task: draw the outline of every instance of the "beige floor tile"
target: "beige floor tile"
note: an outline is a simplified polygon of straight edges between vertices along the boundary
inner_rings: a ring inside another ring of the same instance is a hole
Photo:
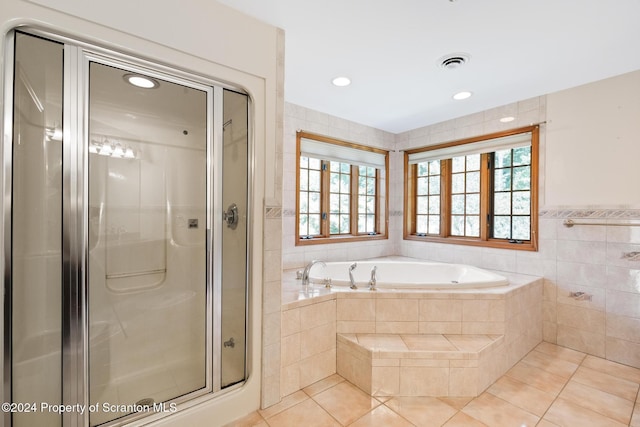
[[[640,384],[640,369],[618,363],[593,356],[588,355],[583,362],[582,366],[590,368],[620,378]]]
[[[636,383],[604,373],[582,366],[581,366],[571,380],[591,387],[603,391],[613,394],[633,402],[636,399],[639,385]]]
[[[268,426],[266,422],[262,416],[257,412],[253,412],[253,413],[225,425],[224,427],[266,427]]]
[[[280,402],[265,409],[258,411],[262,417],[266,419],[276,414],[292,407],[296,405],[309,398],[303,391],[299,391],[283,398]]]
[[[477,398],[470,402],[462,411],[466,414],[492,427],[509,427],[526,425],[527,426],[535,426],[540,418],[533,414],[517,407],[489,393],[485,392]]]
[[[538,346],[537,345],[534,351],[538,351],[573,363],[580,364],[585,358],[586,354],[584,353],[554,344],[542,341]]]
[[[316,402],[343,425],[348,425],[376,407],[380,405],[380,402],[362,391],[348,382],[344,381],[335,386],[316,395],[313,398]]]
[[[334,374],[321,380],[304,388],[303,390],[307,395],[312,396],[330,388],[346,380],[338,374]]]
[[[378,406],[353,423],[348,426],[353,427],[378,427],[382,426],[387,427],[412,427],[415,425],[385,406]]]
[[[544,419],[543,419],[535,426],[538,427],[561,427],[556,424],[550,422]]]
[[[490,427],[485,424],[462,412],[458,412],[458,413],[443,425],[443,427]]]
[[[314,401],[312,399],[308,399],[267,419],[267,422],[270,427],[290,427],[294,426],[317,427],[338,427],[341,425],[334,419]]]
[[[530,351],[522,360],[528,364],[537,367],[553,374],[567,379],[571,377],[578,368],[579,364],[570,362],[559,358],[555,356],[546,354],[538,351]]]
[[[629,424],[631,417],[635,403],[609,393],[592,388],[574,381],[570,381],[560,394],[559,397],[577,405],[591,410],[622,423]]]
[[[427,334],[423,335],[401,335],[402,339],[410,350],[435,351],[456,351],[457,349],[453,344],[442,335],[438,334]]]
[[[640,427],[640,404],[636,403],[632,417],[630,424],[630,427]],[[640,400],[640,396],[639,394],[639,398]]]
[[[550,394],[512,378],[508,376],[503,376],[486,391],[518,407],[536,415],[542,417],[546,411],[554,401],[555,395]]]
[[[463,351],[475,352],[480,350],[493,342],[493,341],[489,336],[480,334],[474,335],[466,334],[468,335],[444,335],[458,350]]]
[[[616,421],[583,407],[574,404],[559,397],[553,404],[544,416],[544,420],[548,421],[559,426],[565,427],[573,427],[577,426],[582,427],[622,427],[627,425]]]
[[[465,406],[472,400],[473,400],[473,397],[437,397],[437,400],[438,399],[458,410],[460,410]]]
[[[517,380],[550,394],[557,396],[560,392],[568,380],[566,379],[530,365],[524,362],[519,362],[505,374],[506,375]]]
[[[426,427],[439,427],[459,411],[444,402],[436,398],[428,397],[395,397],[384,404],[417,426]]]

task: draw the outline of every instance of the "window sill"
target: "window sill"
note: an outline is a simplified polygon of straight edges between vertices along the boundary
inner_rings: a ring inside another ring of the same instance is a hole
[[[361,242],[373,240],[384,240],[388,238],[387,234],[377,234],[373,235],[346,235],[330,237],[316,237],[309,239],[302,239],[298,238],[296,241],[296,246],[316,245],[321,244],[345,243],[356,242]]]
[[[527,251],[538,251],[536,239],[528,241],[524,241],[517,243],[498,239],[480,240],[476,238],[454,237],[422,236],[414,235],[405,235],[404,240],[420,241],[427,242],[451,244],[462,245],[491,248],[504,249]]]

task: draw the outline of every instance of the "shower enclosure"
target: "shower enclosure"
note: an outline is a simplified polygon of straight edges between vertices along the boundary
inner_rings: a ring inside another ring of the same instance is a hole
[[[3,143],[5,308],[4,330],[4,396],[10,396],[10,410],[5,412],[5,426],[68,426],[124,425],[173,414],[194,399],[221,394],[242,384],[248,376],[246,356],[248,283],[249,99],[241,90],[179,71],[34,30],[30,32],[16,31],[9,37]]]

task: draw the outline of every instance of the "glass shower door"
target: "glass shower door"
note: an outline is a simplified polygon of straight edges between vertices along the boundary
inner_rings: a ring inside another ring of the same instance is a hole
[[[170,81],[95,62],[89,62],[89,286],[89,403],[100,409],[90,414],[91,426],[103,423],[134,412],[173,410],[169,403],[163,407],[157,405],[207,387],[208,335],[207,243],[208,227],[207,105],[209,92]]]

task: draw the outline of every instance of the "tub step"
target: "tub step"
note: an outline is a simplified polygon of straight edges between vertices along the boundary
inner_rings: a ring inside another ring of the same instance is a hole
[[[337,372],[364,391],[374,396],[477,396],[506,371],[504,340],[504,335],[463,334],[347,334],[337,334]]]

